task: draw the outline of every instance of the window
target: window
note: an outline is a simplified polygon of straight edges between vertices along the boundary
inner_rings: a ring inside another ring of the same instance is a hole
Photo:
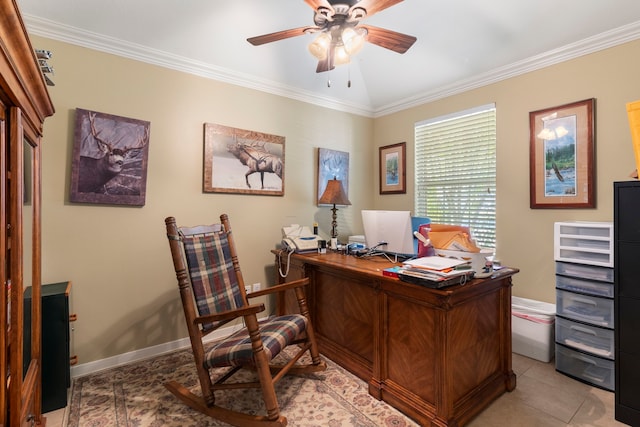
[[[496,130],[495,103],[460,112],[420,122],[415,125],[415,215],[429,217],[433,223],[461,225],[470,227],[473,237],[481,248],[495,248],[496,166]]]

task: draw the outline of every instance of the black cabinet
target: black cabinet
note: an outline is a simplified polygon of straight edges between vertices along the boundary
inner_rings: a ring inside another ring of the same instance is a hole
[[[67,282],[42,285],[42,413],[48,412],[65,407],[67,403],[67,391],[71,384],[70,377],[70,329],[69,298],[71,283]],[[25,310],[25,325],[31,324],[30,308],[31,302],[31,286],[25,290],[24,298]],[[25,342],[29,342],[30,338],[27,333],[31,328],[25,328]],[[25,361],[30,358],[25,347]]]
[[[638,260],[640,260],[640,182],[636,181],[614,182],[614,213],[615,305],[616,326],[615,343],[615,419],[633,426],[640,426],[640,274],[638,274]]]

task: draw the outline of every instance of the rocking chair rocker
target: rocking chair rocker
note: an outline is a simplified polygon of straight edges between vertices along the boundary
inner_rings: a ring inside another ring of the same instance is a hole
[[[175,218],[169,217],[165,219],[166,228],[202,394],[200,397],[174,380],[164,385],[189,407],[214,418],[236,426],[286,426],[287,420],[280,412],[275,391],[274,384],[287,373],[302,374],[326,370],[326,363],[321,359],[316,343],[303,288],[308,282],[307,278],[246,294],[228,216],[224,213],[220,218],[221,224],[191,227],[177,227]],[[215,405],[214,391],[240,388],[260,388],[266,409],[266,415],[251,415]],[[248,299],[293,289],[299,303],[300,313],[273,317],[258,322],[257,314],[265,310],[264,304],[249,304]],[[241,319],[245,327],[221,340],[205,346],[203,337],[236,319]],[[226,382],[243,367],[256,371],[259,381],[247,382]],[[296,352],[284,365],[272,365],[272,359],[288,346],[295,348]],[[228,368],[224,374],[212,381],[211,369],[222,367]],[[309,350],[311,363],[303,364],[298,361]]]

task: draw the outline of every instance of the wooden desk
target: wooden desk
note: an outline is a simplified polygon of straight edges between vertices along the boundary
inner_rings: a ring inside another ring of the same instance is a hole
[[[309,276],[308,301],[321,353],[369,383],[371,395],[392,405],[425,426],[463,426],[501,394],[516,389],[516,377],[512,370],[511,325],[511,278],[518,270],[512,269],[497,277],[474,280],[463,286],[453,286],[438,290],[411,284],[381,274],[383,269],[395,265],[380,257],[362,259],[335,253],[319,254],[292,254],[286,279],[279,277],[279,283]],[[291,299],[286,297],[278,301],[278,312],[294,311]],[[285,272],[287,256],[276,256],[276,266]]]

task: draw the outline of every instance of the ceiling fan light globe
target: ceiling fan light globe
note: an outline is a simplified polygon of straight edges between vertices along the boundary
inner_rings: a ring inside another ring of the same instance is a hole
[[[350,27],[343,30],[342,35],[342,39],[345,51],[350,55],[355,55],[361,50],[364,45],[366,33],[366,30],[362,28],[355,29]]]
[[[319,60],[324,60],[327,58],[327,54],[329,47],[331,44],[331,36],[327,33],[322,33],[308,46],[309,52],[315,57]]]
[[[346,64],[350,62],[350,57],[343,45],[340,45],[335,47],[334,52],[334,64],[337,65],[341,65]]]

